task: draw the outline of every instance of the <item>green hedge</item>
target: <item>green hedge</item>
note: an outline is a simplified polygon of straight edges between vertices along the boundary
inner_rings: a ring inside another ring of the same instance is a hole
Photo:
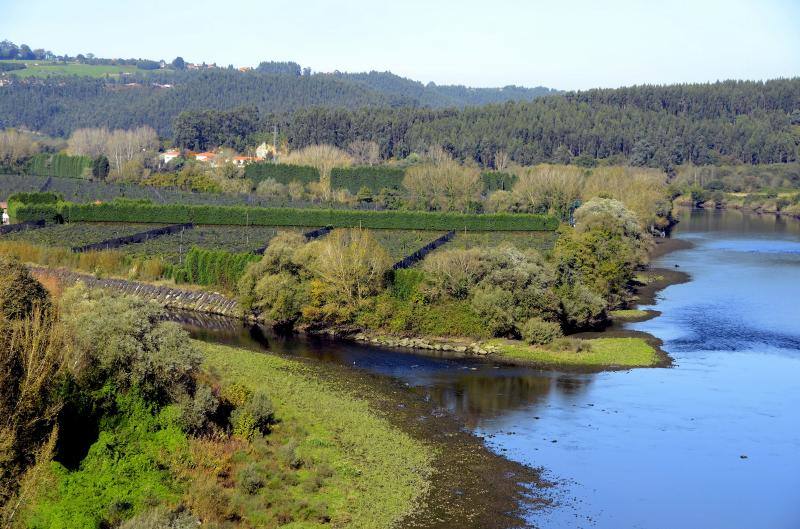
[[[209,250],[196,247],[192,247],[187,254],[184,267],[173,267],[171,274],[176,283],[189,283],[213,286],[221,286],[231,291],[235,290],[238,281],[250,263],[260,260],[261,256],[250,253],[232,253],[221,250]]]
[[[191,222],[198,224],[231,225],[300,226],[359,227],[381,229],[458,230],[499,231],[554,231],[560,222],[553,216],[530,214],[471,214],[407,211],[388,211],[270,208],[235,206],[205,206],[174,204],[148,204],[126,203],[82,204],[65,202],[58,204],[58,210],[67,222],[141,222],[173,224]]]
[[[331,187],[334,189],[344,188],[355,194],[363,187],[366,187],[375,194],[379,193],[382,189],[401,189],[405,171],[399,168],[377,166],[373,167],[369,166],[358,166],[360,167],[340,168],[334,168],[331,172]]]
[[[256,183],[271,178],[282,184],[287,184],[295,180],[305,185],[311,182],[317,182],[320,178],[319,171],[315,168],[306,166],[283,164],[276,164],[267,162],[251,163],[245,167],[245,177]]]
[[[44,153],[34,155],[29,161],[27,167],[27,173],[40,176],[50,176],[74,178],[81,178],[87,168],[91,170],[92,164],[92,159],[84,156],[72,156],[64,154],[49,154]]]
[[[55,193],[21,192],[10,195],[7,201],[9,217],[18,222],[33,221],[43,219],[49,222],[54,222],[58,219],[59,211],[57,204],[62,200],[62,196]]]
[[[516,175],[502,172],[487,172],[481,174],[484,192],[488,194],[497,190],[511,190],[517,179]]]

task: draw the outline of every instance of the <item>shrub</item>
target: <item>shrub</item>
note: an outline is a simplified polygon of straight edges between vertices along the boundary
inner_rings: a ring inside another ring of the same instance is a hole
[[[375,194],[379,193],[382,189],[401,189],[405,171],[401,168],[377,166],[361,166],[357,167],[339,167],[331,169],[331,185],[332,189],[344,188],[354,194],[359,193],[363,186],[367,188],[371,193]]]
[[[507,336],[511,334],[515,331],[515,322],[513,313],[514,305],[514,300],[512,292],[497,287],[485,286],[475,290],[472,299],[471,304],[476,313],[485,323],[492,335],[497,336]]]
[[[392,274],[391,291],[393,296],[404,301],[410,299],[424,279],[425,275],[422,270],[411,268],[394,270]]]
[[[521,334],[526,342],[533,345],[545,345],[562,336],[561,326],[557,323],[549,322],[534,317],[527,320],[521,327]]]
[[[489,194],[497,190],[510,191],[517,179],[517,176],[513,174],[502,172],[486,172],[481,174],[481,178],[483,185],[483,192]]]
[[[252,495],[256,494],[259,490],[265,486],[265,477],[263,472],[256,463],[250,463],[240,470],[237,477],[238,484],[246,493]]]
[[[43,309],[49,306],[49,297],[45,288],[33,277],[25,266],[18,261],[0,257],[0,316],[9,319],[20,319],[29,317],[37,306]]]
[[[280,164],[268,162],[247,164],[244,174],[245,178],[252,180],[257,185],[264,180],[271,179],[278,183],[286,185],[293,181],[297,181],[304,185],[313,182],[318,182],[320,178],[319,172],[316,168],[302,165]]]
[[[213,394],[210,388],[205,385],[201,385],[196,388],[193,398],[185,398],[181,404],[181,423],[184,430],[190,433],[196,433],[202,431],[208,423],[209,419],[217,410],[219,406],[219,401]]]

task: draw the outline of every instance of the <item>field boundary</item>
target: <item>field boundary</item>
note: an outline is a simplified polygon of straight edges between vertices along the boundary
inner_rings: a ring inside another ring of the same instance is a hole
[[[77,253],[92,251],[108,250],[118,248],[125,245],[131,244],[140,243],[166,235],[176,233],[188,229],[194,229],[193,223],[183,223],[149,230],[137,233],[127,236],[118,237],[104,240],[99,242],[70,248],[72,252]]]
[[[35,220],[33,221],[28,221],[16,224],[12,224],[0,226],[0,234],[5,234],[12,233],[34,229],[42,228],[46,225],[44,220]]]
[[[451,231],[432,241],[416,251],[400,260],[392,266],[392,270],[396,270],[409,268],[426,257],[429,253],[450,241],[455,235],[455,231]]]

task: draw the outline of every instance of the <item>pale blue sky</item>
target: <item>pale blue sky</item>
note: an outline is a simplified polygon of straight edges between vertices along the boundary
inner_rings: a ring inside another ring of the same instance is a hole
[[[396,1],[392,3],[362,0],[226,1],[0,0],[0,37],[70,55],[91,52],[103,57],[140,57],[170,60],[179,54],[189,61],[253,66],[262,60],[293,60],[316,71],[352,71],[387,70],[425,82],[479,86],[542,85],[564,89],[623,86],[632,84],[710,81],[729,78],[760,79],[800,75],[800,0],[521,1],[517,0]]]

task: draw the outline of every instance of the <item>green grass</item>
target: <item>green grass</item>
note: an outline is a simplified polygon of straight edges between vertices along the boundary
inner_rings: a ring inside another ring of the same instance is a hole
[[[617,367],[647,367],[657,365],[660,360],[655,349],[643,339],[633,337],[631,338],[600,338],[583,341],[590,347],[588,351],[578,352],[549,349],[538,346],[530,346],[518,341],[498,340],[493,340],[488,343],[498,348],[497,355],[504,358],[526,361],[539,365],[554,366]]]
[[[11,71],[7,73],[20,77],[39,77],[72,75],[76,76],[101,77],[105,77],[106,75],[117,76],[123,73],[143,72],[133,65],[93,65],[73,63],[65,63],[42,61],[14,61],[3,61],[1,62],[24,63],[27,67],[24,69]]]
[[[296,494],[309,503],[321,502],[326,505],[332,525],[367,529],[388,527],[414,509],[417,501],[427,489],[433,455],[428,447],[394,427],[375,413],[365,401],[357,399],[330,383],[320,381],[309,368],[298,362],[240,349],[197,342],[204,352],[205,361],[204,368],[222,379],[223,383],[239,383],[253,390],[260,389],[267,391],[275,406],[278,422],[269,438],[273,445],[287,432],[293,432],[297,455],[313,467],[328,467],[332,470],[321,488],[312,492],[300,482]],[[317,523],[306,522],[291,527],[318,527]]]
[[[614,310],[609,312],[610,317],[615,320],[635,320],[648,317],[651,313],[645,310],[637,309],[623,309],[619,310]]]

